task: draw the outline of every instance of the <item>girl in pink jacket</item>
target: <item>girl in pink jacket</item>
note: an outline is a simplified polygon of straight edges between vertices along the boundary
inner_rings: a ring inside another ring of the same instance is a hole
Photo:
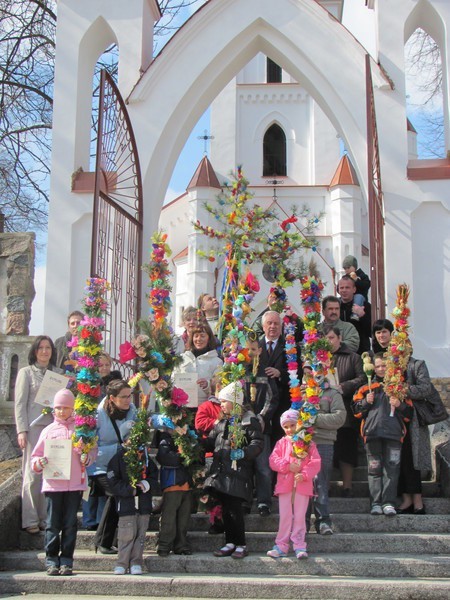
[[[313,480],[320,470],[321,462],[320,456],[314,443],[310,443],[308,456],[301,460],[294,455],[292,437],[296,432],[299,413],[295,410],[291,409],[284,412],[280,418],[280,423],[286,435],[277,442],[269,459],[270,468],[277,473],[277,481],[274,493],[279,497],[279,526],[274,547],[267,552],[268,556],[274,558],[286,557],[289,551],[289,544],[292,543],[296,558],[303,559],[308,557],[305,540],[306,532],[305,517],[310,497],[313,495]]]
[[[73,561],[77,532],[77,512],[80,506],[82,493],[87,487],[86,478],[83,467],[89,465],[94,458],[95,452],[90,455],[79,454],[71,447],[71,456],[70,479],[46,478],[44,473],[42,489],[45,495],[47,504],[47,525],[45,534],[46,567],[47,575],[72,575]],[[49,461],[45,454],[45,440],[71,440],[74,432],[75,420],[73,416],[74,404],[74,396],[70,390],[64,389],[56,393],[54,400],[54,422],[46,427],[41,433],[38,441],[31,455],[31,464],[33,471],[42,472]]]

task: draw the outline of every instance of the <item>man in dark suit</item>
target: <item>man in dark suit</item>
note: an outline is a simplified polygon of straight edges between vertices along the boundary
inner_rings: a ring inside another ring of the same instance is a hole
[[[279,420],[282,413],[290,408],[291,404],[289,390],[289,377],[287,367],[285,348],[285,341],[282,335],[282,322],[280,314],[274,311],[267,311],[263,316],[262,323],[264,334],[260,337],[259,344],[261,348],[260,363],[267,377],[275,382],[278,390],[278,406],[272,418],[272,435],[271,437],[272,445],[284,435]]]

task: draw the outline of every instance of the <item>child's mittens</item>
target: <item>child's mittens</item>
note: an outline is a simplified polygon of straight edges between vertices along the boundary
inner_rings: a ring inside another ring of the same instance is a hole
[[[48,459],[45,457],[40,457],[38,460],[39,466],[43,469],[48,463]]]
[[[136,485],[144,492],[142,493],[147,493],[150,489],[150,485],[148,481],[144,480],[142,480]]]
[[[244,450],[240,449],[232,449],[230,453],[230,457],[232,461],[236,461],[242,459],[244,456]]]

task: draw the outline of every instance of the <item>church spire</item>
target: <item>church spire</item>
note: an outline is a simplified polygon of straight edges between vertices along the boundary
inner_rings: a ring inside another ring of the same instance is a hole
[[[208,158],[205,155],[200,162],[198,166],[196,171],[187,187],[188,192],[191,188],[199,187],[203,187],[216,188],[221,189],[221,186],[213,168]]]
[[[359,186],[359,184],[357,176],[353,166],[346,154],[344,154],[341,159],[334,175],[330,183],[329,187],[339,186],[346,185],[354,185]]]

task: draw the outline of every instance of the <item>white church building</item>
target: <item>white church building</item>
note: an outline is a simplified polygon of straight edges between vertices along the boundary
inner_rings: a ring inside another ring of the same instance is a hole
[[[445,148],[450,149],[449,107],[450,3],[446,0],[360,0],[372,25],[371,30],[353,25],[351,33],[345,26],[346,0],[208,0],[180,29],[157,56],[152,55],[154,23],[161,17],[157,0],[59,0],[58,5],[51,192],[44,330],[55,338],[64,331],[66,314],[78,307],[89,272],[108,277],[113,287],[112,302],[118,310],[111,316],[110,331],[113,349],[132,327],[135,312],[129,308],[129,298],[135,297],[145,317],[145,275],[139,289],[137,265],[148,260],[151,233],[162,226],[172,249],[174,325],[178,325],[180,312],[205,291],[220,296],[223,267],[220,258],[213,262],[199,256],[197,249],[208,250],[208,240],[193,229],[195,219],[212,226],[203,202],[213,202],[230,171],[241,164],[256,203],[276,209],[282,221],[295,205],[323,214],[316,233],[319,244],[314,258],[329,293],[334,294],[344,256],[352,253],[372,280],[372,301],[378,315],[391,313],[398,282],[410,284],[411,330],[415,356],[426,359],[433,377],[450,374],[450,279],[450,159],[418,160],[415,131],[406,119],[405,44],[417,27],[427,31],[438,44],[442,57]],[[93,69],[101,53],[113,42],[119,47],[118,89],[124,104],[114,112],[125,137],[112,134],[106,116],[100,127],[96,173],[90,167],[90,146]],[[210,151],[192,175],[185,194],[163,206],[165,194],[179,154],[197,121],[210,107]],[[254,303],[255,315],[264,307],[270,284],[257,266],[263,289]],[[292,305],[300,310],[298,286],[287,291]],[[131,182],[136,191],[123,201]]]

